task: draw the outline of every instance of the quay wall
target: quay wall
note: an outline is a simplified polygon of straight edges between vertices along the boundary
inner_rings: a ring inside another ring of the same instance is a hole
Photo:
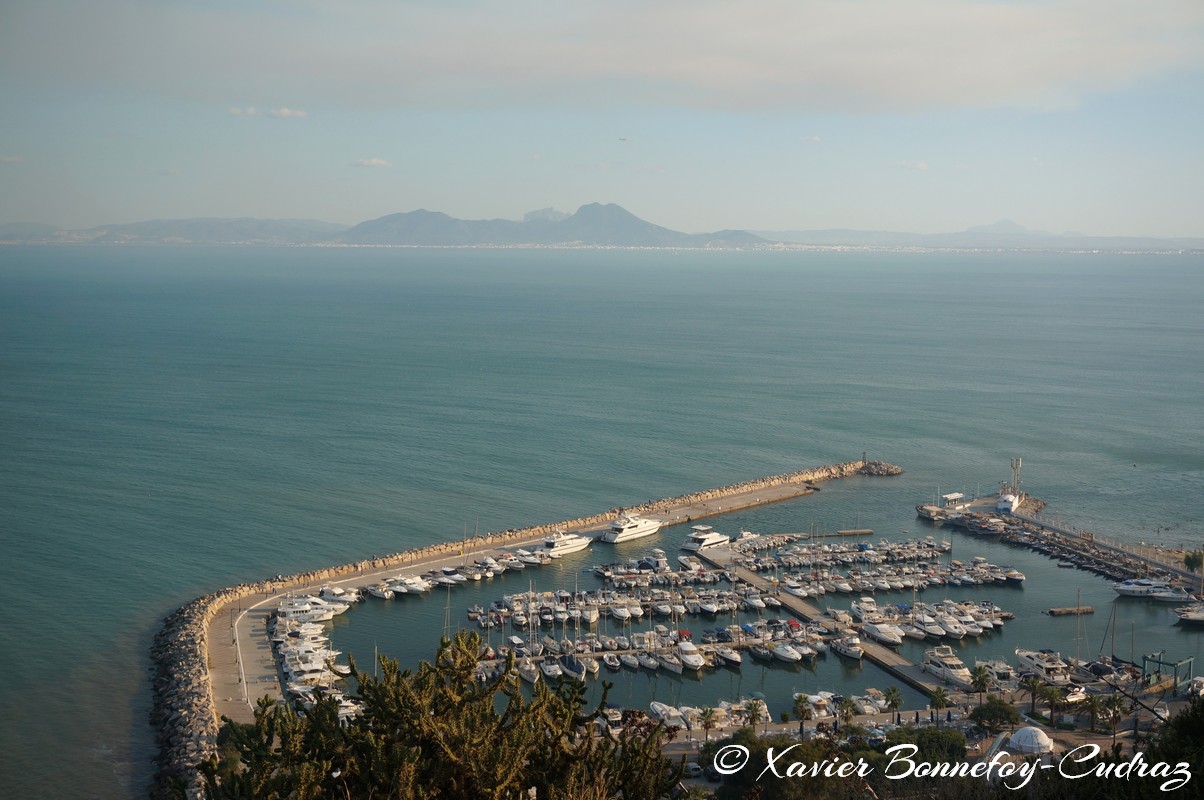
[[[151,795],[159,797],[171,795],[172,787],[184,785],[187,797],[202,797],[198,765],[216,755],[216,737],[221,723],[217,715],[210,681],[208,629],[213,619],[230,605],[253,596],[306,587],[375,570],[410,566],[438,557],[508,546],[549,535],[558,530],[586,530],[607,525],[617,513],[660,514],[775,487],[801,485],[798,493],[764,499],[752,499],[720,509],[691,510],[692,519],[783,499],[813,490],[810,484],[857,475],[886,476],[901,474],[903,469],[880,461],[852,461],[776,475],[554,523],[476,535],[464,543],[457,541],[435,543],[385,556],[231,586],[192,600],[165,618],[151,648],[153,705],[150,720],[156,731],[156,742],[159,749],[158,770]]]

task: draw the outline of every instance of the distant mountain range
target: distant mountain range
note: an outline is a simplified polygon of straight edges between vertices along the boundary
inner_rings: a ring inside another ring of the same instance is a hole
[[[49,226],[29,224],[0,225],[0,241],[10,242],[223,244],[227,243],[444,246],[490,246],[557,245],[636,247],[742,247],[766,244],[765,240],[744,231],[725,231],[697,234],[680,233],[640,219],[618,205],[593,203],[583,206],[571,215],[548,208],[528,213],[523,220],[461,220],[439,212],[423,210],[388,215],[350,227],[311,220],[217,219],[157,220],[68,231]]]
[[[1056,234],[1029,229],[1007,220],[954,233],[928,234],[840,229],[767,231],[726,230],[695,234],[678,232],[640,219],[618,205],[591,203],[570,214],[547,208],[527,213],[522,220],[461,220],[443,213],[422,210],[393,214],[349,226],[313,220],[284,220],[209,218],[143,221],[73,231],[36,223],[0,224],[0,243],[195,244],[274,244],[376,246],[582,246],[607,247],[716,248],[846,247],[884,249],[953,249],[1157,251],[1204,250],[1204,238],[1095,237],[1072,233]]]

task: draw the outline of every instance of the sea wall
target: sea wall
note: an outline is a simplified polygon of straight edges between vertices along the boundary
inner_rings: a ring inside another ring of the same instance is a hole
[[[464,545],[459,541],[438,543],[386,556],[228,587],[193,600],[166,617],[152,647],[154,697],[150,721],[155,728],[160,765],[152,792],[155,797],[167,797],[173,785],[186,784],[188,797],[202,797],[197,766],[216,754],[216,738],[220,722],[213,702],[208,665],[208,632],[211,621],[231,604],[256,595],[306,587],[391,567],[404,567],[422,560],[457,554]],[[620,510],[630,513],[655,513],[676,507],[685,507],[786,484],[810,484],[856,475],[888,476],[903,473],[901,468],[879,461],[854,461],[766,477],[551,524],[481,534],[469,539],[466,550],[484,550],[542,537],[558,530],[585,529],[609,523]]]

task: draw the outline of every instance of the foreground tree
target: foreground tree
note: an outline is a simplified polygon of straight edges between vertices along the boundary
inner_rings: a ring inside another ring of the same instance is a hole
[[[1013,727],[1021,721],[1020,713],[1010,704],[997,697],[991,697],[970,712],[969,719],[992,734],[998,733],[1001,729]]]
[[[208,798],[372,798],[524,798],[532,788],[541,799],[588,797],[658,798],[667,794],[679,776],[660,748],[670,737],[662,725],[644,721],[629,725],[615,738],[591,735],[601,705],[591,713],[585,712],[582,686],[566,681],[555,689],[537,683],[530,701],[524,695],[512,660],[499,680],[485,684],[474,679],[481,637],[462,631],[452,640],[443,640],[433,663],[423,662],[414,672],[400,670],[395,661],[383,660],[380,678],[354,672],[364,709],[358,717],[341,724],[334,700],[322,699],[312,709],[299,712],[266,699],[260,702],[254,725],[235,725],[226,720],[226,760],[203,766]]]

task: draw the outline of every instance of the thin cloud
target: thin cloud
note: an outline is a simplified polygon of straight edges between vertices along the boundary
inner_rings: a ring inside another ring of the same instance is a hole
[[[0,156],[0,164],[22,164],[26,162],[23,158],[16,156]]]
[[[371,158],[367,159],[362,159],[351,162],[352,166],[367,168],[388,168],[393,166],[392,163],[386,160],[378,158]]]
[[[918,170],[923,171],[928,169],[929,167],[928,163],[922,160],[917,161],[904,161],[898,162],[895,166],[902,168]]]
[[[244,107],[234,106],[227,109],[230,116],[256,116],[260,114],[255,107],[251,106]]]
[[[371,4],[371,27],[339,2],[309,0],[306,15],[273,14],[235,4],[163,4],[151,25],[129,25],[144,11],[134,0],[114,0],[105,4],[80,4],[73,26],[45,26],[46,37],[11,37],[0,50],[0,72],[71,85],[117,86],[162,92],[172,97],[289,96],[314,104],[359,108],[564,106],[601,107],[652,105],[726,110],[775,109],[872,113],[957,108],[1071,109],[1095,94],[1204,68],[1204,4],[1196,0],[1046,0],[1040,3],[976,2],[972,0],[863,0],[854,4],[837,0],[754,0],[738,4],[716,0],[668,0],[655,4],[530,0],[517,15],[510,6],[474,0],[451,4]],[[268,114],[296,118],[296,110],[279,108]],[[220,58],[210,43],[223,41]]]
[[[817,135],[810,135],[808,136],[801,136],[799,141],[806,143],[812,143],[817,144],[821,142],[821,138]]]
[[[269,113],[273,118],[282,119],[303,119],[308,117],[308,112],[300,109],[291,109],[287,107],[273,108]]]

